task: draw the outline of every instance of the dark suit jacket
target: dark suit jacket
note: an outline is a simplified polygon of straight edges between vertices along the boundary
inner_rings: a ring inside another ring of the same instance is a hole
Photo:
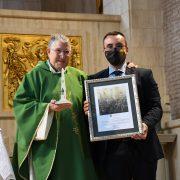
[[[135,145],[137,150],[140,151],[141,157],[139,158],[144,158],[149,161],[156,160],[163,158],[163,152],[158,137],[156,133],[155,126],[161,119],[162,115],[162,109],[160,100],[160,96],[158,90],[157,84],[154,79],[152,73],[152,71],[148,69],[136,68],[127,68],[126,70],[126,74],[135,74],[136,78],[141,113],[142,119],[148,126],[148,132],[147,139],[145,140],[129,140]],[[97,142],[93,143],[93,154],[95,162],[95,164],[99,167],[103,166],[103,162],[105,158],[109,152],[109,148],[113,148],[114,147],[109,147],[112,141],[117,142],[117,144],[121,142],[120,141],[114,140],[107,140],[109,141],[105,141]],[[90,79],[107,78],[109,75],[109,69],[108,68],[88,77]]]

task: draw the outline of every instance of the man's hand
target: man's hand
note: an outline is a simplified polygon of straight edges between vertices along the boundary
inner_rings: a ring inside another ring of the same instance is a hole
[[[50,105],[49,107],[50,111],[54,111],[59,112],[63,110],[71,108],[72,104],[68,103],[58,104],[56,104],[56,100],[51,100]]]
[[[140,139],[145,140],[147,138],[148,128],[148,126],[144,123],[142,123],[142,134],[140,134],[132,135],[131,138],[137,140],[142,140]]]
[[[86,101],[88,100],[84,101],[84,108],[83,106],[84,112],[87,116],[88,115],[89,105],[88,101]]]

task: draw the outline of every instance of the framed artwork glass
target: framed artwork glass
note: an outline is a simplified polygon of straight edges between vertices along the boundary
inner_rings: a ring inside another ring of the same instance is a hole
[[[122,138],[129,137],[134,134],[138,134],[142,133],[142,125],[139,101],[136,82],[135,75],[127,75],[123,76],[108,78],[96,79],[90,80],[86,80],[85,83],[86,98],[89,103],[88,120],[89,124],[90,138],[91,141],[98,141],[102,140]]]

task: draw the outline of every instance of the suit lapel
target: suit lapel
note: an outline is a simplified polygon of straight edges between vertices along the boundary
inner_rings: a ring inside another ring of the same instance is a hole
[[[101,73],[99,78],[108,78],[109,76],[109,68],[106,69]]]

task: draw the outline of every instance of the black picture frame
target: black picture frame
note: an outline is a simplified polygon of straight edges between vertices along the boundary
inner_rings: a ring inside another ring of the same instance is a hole
[[[89,124],[90,138],[91,141],[98,141],[111,139],[124,138],[132,136],[134,134],[138,134],[142,133],[142,123],[138,95],[135,75],[134,74],[130,75],[116,77],[88,80],[85,81],[85,86],[86,98],[89,103],[88,120]]]

